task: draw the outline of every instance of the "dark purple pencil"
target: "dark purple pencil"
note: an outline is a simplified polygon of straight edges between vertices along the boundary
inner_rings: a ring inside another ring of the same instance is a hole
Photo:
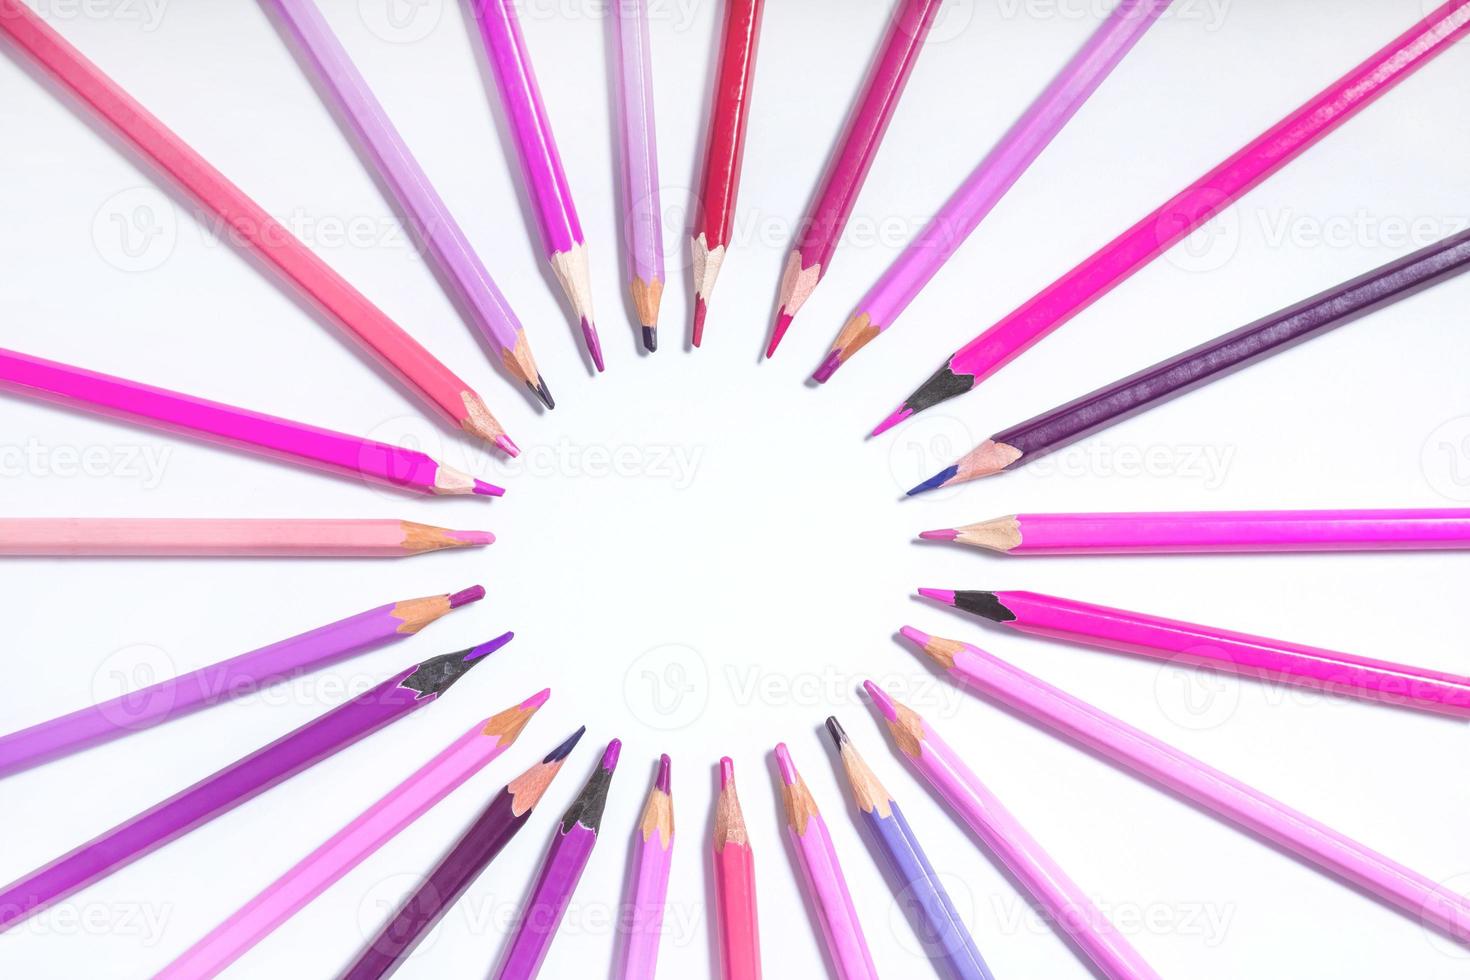
[[[0,890],[0,932],[144,856],[325,759],[379,729],[436,700],[466,672],[513,637],[510,632],[480,646],[427,659],[119,825]]]
[[[529,980],[537,975],[558,929],[563,916],[596,842],[611,780],[618,761],[621,743],[615,738],[608,745],[598,767],[562,819],[533,889],[521,914],[497,975],[497,980]]]
[[[1346,324],[1470,268],[1470,230],[1455,235],[1141,371],[989,437],[959,461],[910,490],[909,495],[992,475],[1045,455],[1097,431],[1284,350],[1300,342]]]
[[[423,882],[363,950],[339,980],[380,980],[393,974],[502,849],[520,831],[585,730],[583,726],[536,764],[503,788]]]

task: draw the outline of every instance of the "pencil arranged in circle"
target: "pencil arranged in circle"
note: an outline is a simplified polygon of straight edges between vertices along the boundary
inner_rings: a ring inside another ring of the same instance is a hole
[[[923,410],[968,391],[1187,236],[1470,32],[1470,0],[1454,0],[1440,7],[1252,141],[960,349],[873,431],[874,436]]]
[[[712,850],[716,896],[715,924],[722,980],[760,980],[762,973],[754,862],[748,833],[736,790],[732,760],[726,756],[720,760],[720,790],[717,798]]]
[[[272,684],[411,636],[452,610],[484,598],[485,590],[475,585],[460,592],[387,604],[229,659],[124,694],[10,734],[0,736],[0,778],[150,728],[222,702],[261,690]],[[507,634],[496,642],[507,642],[513,634]]]
[[[875,980],[878,976],[829,831],[806,785],[796,769],[785,744],[781,743],[775,748],[788,834],[792,842],[801,876],[811,897],[823,938],[836,976],[841,980]]]
[[[428,494],[502,496],[505,490],[443,465],[423,453],[288,420],[0,348],[0,389],[68,406],[111,418],[119,418],[222,445],[339,474]]]
[[[1247,677],[1308,687],[1339,695],[1464,717],[1470,716],[1470,677],[1417,667],[1037,593],[1021,591],[960,591],[920,589],[920,595],[1018,631],[1082,645],[1164,659],[1172,663],[1206,667]]]
[[[884,719],[895,744],[916,769],[1048,915],[1105,978],[1116,980],[1158,980],[1158,975],[1088,897],[973,772],[965,762],[918,713],[893,699],[871,680],[863,684]]]
[[[1319,335],[1339,327],[1470,269],[1470,230],[1455,235],[1191,349],[991,436],[957,462],[912,489],[910,495],[998,473],[1049,454],[1071,443]]]
[[[0,518],[0,556],[21,557],[382,557],[408,557],[441,550],[484,547],[494,542],[491,532],[450,529],[401,520],[355,519],[199,519],[99,518]]]
[[[550,690],[544,690],[526,700],[476,724],[253,898],[156,975],[154,980],[204,980],[215,977],[355,867],[513,745],[529,721],[550,696]]]
[[[1453,550],[1470,548],[1470,508],[1416,509],[1016,514],[949,529],[922,531],[921,539],[949,541],[1011,555],[1085,555]]]
[[[611,5],[617,33],[619,146],[624,204],[624,236],[629,258],[629,290],[640,324],[644,348],[651,353],[657,349],[657,326],[665,276],[662,235],[662,208],[659,182],[651,47],[648,20],[648,0],[619,0]]]
[[[841,758],[853,796],[874,843],[900,894],[896,896],[913,921],[914,929],[935,969],[950,980],[994,980],[968,929],[898,805],[853,746],[847,734],[835,717],[829,717],[825,723]]]
[[[473,0],[471,4],[490,63],[499,97],[514,137],[521,171],[534,207],[540,235],[554,273],[569,300],[591,358],[599,373],[605,367],[595,322],[586,243],[549,120],[519,24],[514,0]]]
[[[692,231],[691,250],[694,293],[692,344],[697,347],[701,345],[708,302],[732,239],[764,0],[725,0],[719,59],[709,119],[702,176],[697,188],[696,217]]]
[[[780,286],[777,315],[765,355],[771,358],[794,318],[830,266],[845,227],[943,0],[897,0],[889,27],[849,117],[843,135],[825,171],[815,199],[798,228],[797,240],[789,256]]]
[[[513,457],[518,449],[480,396],[274,218],[53,30],[21,0],[0,0],[0,30],[152,163],[227,225],[229,236],[244,243],[353,337],[377,362],[456,427],[485,440]]]
[[[496,977],[500,980],[528,980],[538,974],[560,926],[563,916],[597,842],[608,792],[621,750],[621,742],[614,738],[607,746],[599,764],[579,795],[563,816],[532,891],[522,909]]]
[[[619,976],[623,980],[652,980],[655,976],[671,866],[674,826],[670,781],[670,757],[665,753],[660,759],[655,782],[648,795],[634,838],[633,872],[629,880],[629,897]]]
[[[1390,859],[1105,712],[972,645],[932,636],[907,625],[900,633],[957,680],[1041,726],[1187,800],[1216,817],[1255,834],[1284,851],[1377,898],[1414,920],[1431,926],[1464,943],[1470,943],[1470,900],[1439,883]]]
[[[585,730],[584,726],[497,793],[448,853],[365,947],[349,968],[340,976],[340,980],[381,980],[392,975],[409,958],[418,945],[491,862],[520,831]]]
[[[483,646],[426,659],[111,829],[40,868],[0,889],[0,933],[242,804],[378,730],[437,700],[461,677],[508,639],[504,637]]]
[[[534,359],[522,325],[461,228],[313,0],[264,0],[278,15],[367,156],[412,225],[444,279],[451,284],[480,334],[494,349],[504,370],[531,391],[549,409],[555,405]]]

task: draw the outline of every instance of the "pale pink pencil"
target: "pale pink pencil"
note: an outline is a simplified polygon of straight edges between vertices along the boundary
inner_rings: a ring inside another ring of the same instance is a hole
[[[1128,513],[1061,513],[1017,514],[953,528],[921,532],[921,539],[950,541],[1012,555],[1173,554],[1247,552],[1289,552],[1443,550],[1470,548],[1470,509],[1378,510],[1351,510]]]
[[[161,971],[153,980],[205,980],[216,976],[357,865],[499,755],[509,748],[551,692],[544,690],[520,704],[480,722],[274,882],[241,909]]]
[[[1426,923],[1465,943],[1470,943],[1470,899],[1392,860],[1099,709],[974,646],[929,635],[909,626],[900,631],[956,680],[1107,759],[1195,803],[1203,809],[1260,836],[1275,845],[1395,907],[1414,920]]]
[[[494,542],[494,534],[482,531],[454,530],[402,520],[344,519],[309,520],[214,519],[0,518],[0,556],[33,557],[405,557],[446,549],[482,547]]]
[[[834,971],[839,980],[877,980],[877,973],[828,829],[807,787],[796,769],[786,746],[782,742],[775,750],[781,777],[781,785],[788,832],[795,851],[800,872],[812,901]]]
[[[1158,975],[1069,877],[959,757],[916,712],[897,702],[870,680],[863,684],[885,719],[895,743],[929,784],[943,797],[1003,865],[1045,909],[1053,921],[1109,980],[1159,980]]]
[[[665,753],[660,759],[655,783],[648,796],[634,839],[634,870],[630,880],[629,914],[620,977],[624,980],[652,980],[655,976],[671,866],[674,826],[670,781],[670,757]]]

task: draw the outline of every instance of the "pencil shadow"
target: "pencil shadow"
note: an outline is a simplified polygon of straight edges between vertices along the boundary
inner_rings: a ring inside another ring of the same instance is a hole
[[[719,931],[719,902],[715,871],[713,865],[713,850],[705,848],[706,873],[703,877],[704,882],[706,919],[710,933],[708,948],[708,977],[722,977]],[[713,841],[718,820],[718,805],[712,805],[709,809],[706,824],[704,841]],[[716,800],[719,792],[720,768],[718,762],[709,768],[715,786]]]

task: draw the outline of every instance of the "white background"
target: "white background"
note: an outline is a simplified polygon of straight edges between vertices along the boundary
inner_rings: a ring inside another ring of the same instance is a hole
[[[497,532],[493,549],[399,561],[6,561],[0,568],[8,682],[0,686],[0,730],[30,725],[163,673],[195,668],[384,602],[484,583],[491,596],[403,643],[263,694],[5,780],[0,786],[0,881],[15,878],[412,662],[514,628],[520,637],[437,704],[0,936],[0,975],[27,980],[142,977],[161,967],[470,724],[549,683],[555,697],[513,749],[239,961],[232,978],[332,976],[499,786],[582,722],[590,732],[531,823],[399,975],[422,978],[487,976],[552,825],[612,735],[626,742],[603,833],[544,975],[602,977],[611,958],[628,841],[658,752],[671,751],[679,832],[661,976],[702,977],[711,969],[706,843],[717,756],[734,756],[757,859],[769,975],[819,976],[824,960],[782,837],[770,749],[784,738],[828,818],[881,973],[927,973],[858,832],[820,722],[834,711],[903,805],[999,977],[1087,977],[1087,969],[899,761],[856,687],[874,675],[928,716],[1165,977],[1452,978],[1470,970],[1470,955],[1388,908],[940,680],[892,635],[902,623],[978,643],[1462,892],[1470,892],[1466,726],[1458,722],[1000,633],[909,599],[913,587],[1030,588],[1448,670],[1467,671],[1463,555],[1010,559],[912,541],[915,532],[1018,511],[1454,505],[1470,500],[1467,282],[1449,283],[1009,476],[908,502],[899,493],[987,434],[1466,226],[1470,44],[1459,45],[992,381],[878,441],[861,436],[961,343],[1411,24],[1433,4],[1419,0],[1179,0],[899,323],[820,390],[802,384],[857,298],[1096,25],[1103,0],[952,0],[912,80],[832,270],[771,364],[758,363],[787,246],[888,14],[879,0],[772,0],[764,29],[735,244],[714,297],[704,349],[687,352],[686,228],[719,6],[712,0],[651,0],[670,273],[659,353],[641,357],[623,293],[604,0],[527,0],[523,25],[589,238],[608,373],[592,378],[533,241],[471,24],[453,0],[334,0],[325,12],[522,316],[559,408],[543,415],[496,373],[266,15],[253,4],[219,0],[38,2],[52,24],[485,394],[527,454],[509,469],[436,424],[179,201],[10,54],[0,62],[0,305],[5,346],[352,432],[405,440],[510,488],[504,500],[421,500],[14,398],[0,400],[4,515],[396,517]]]

